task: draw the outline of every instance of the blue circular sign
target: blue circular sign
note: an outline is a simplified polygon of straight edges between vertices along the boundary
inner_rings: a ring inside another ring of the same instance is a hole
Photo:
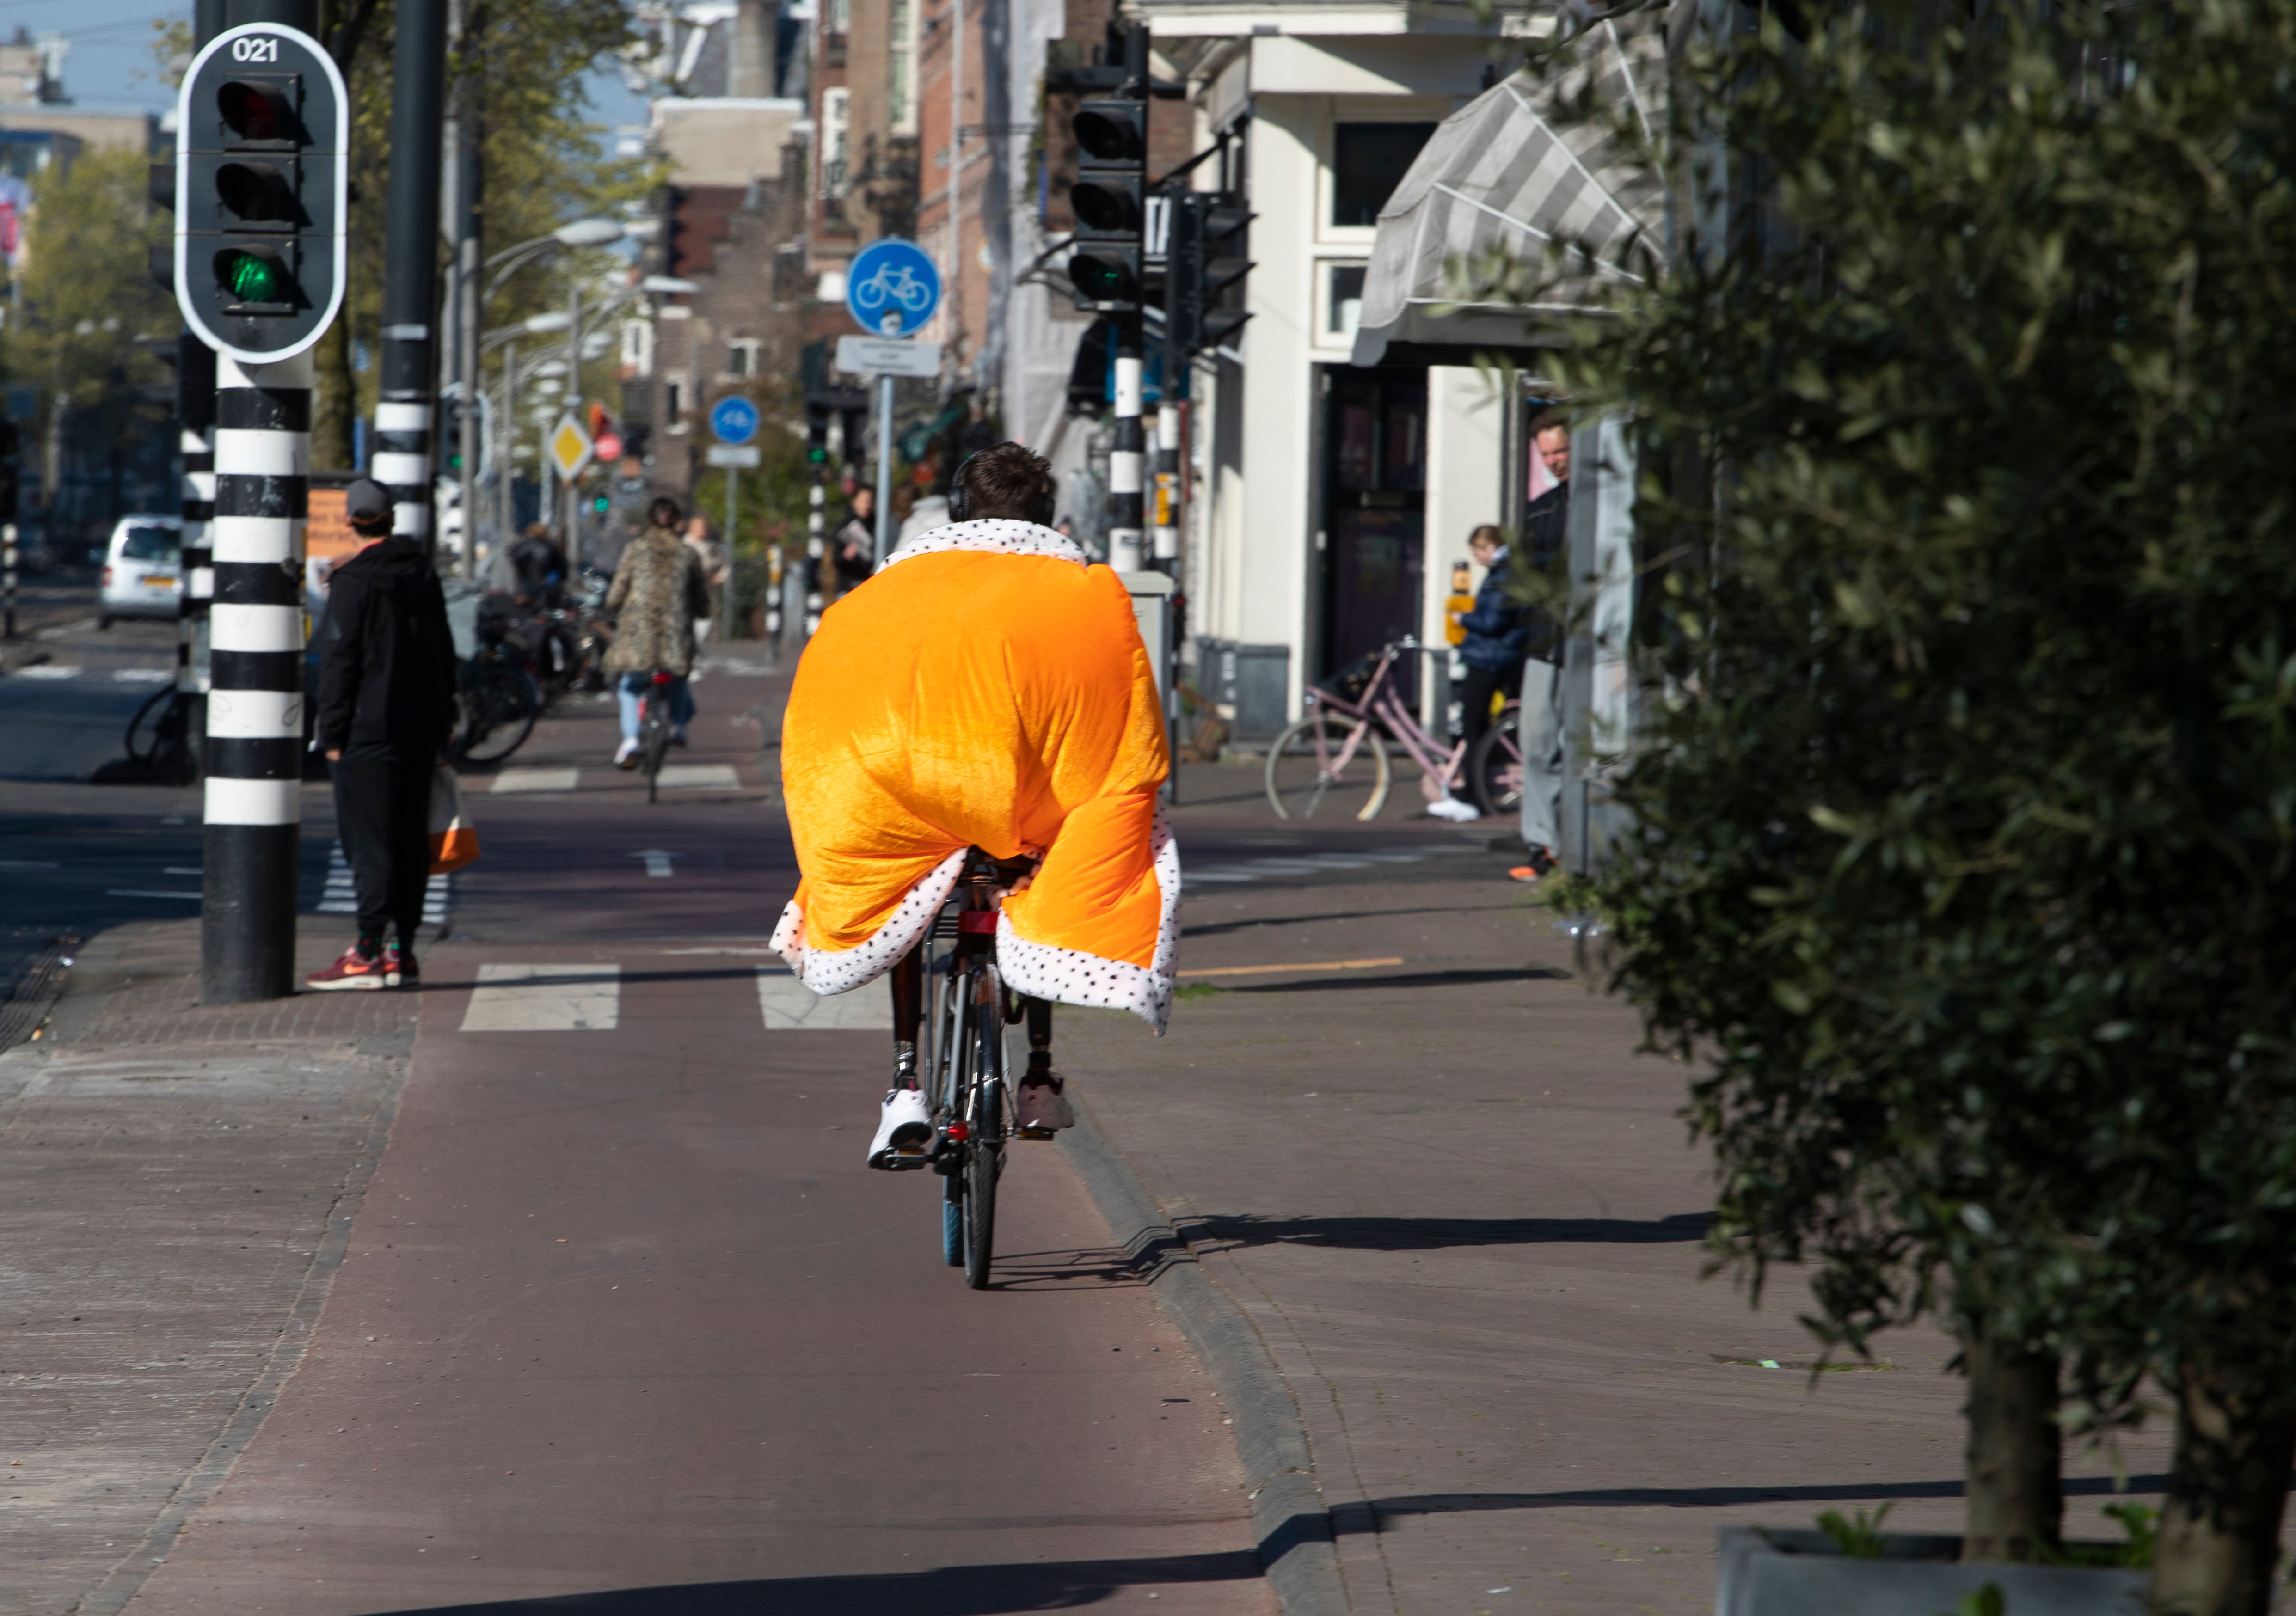
[[[941,298],[941,279],[932,259],[912,241],[887,237],[868,244],[852,259],[848,273],[848,308],[855,319],[867,332],[893,338],[912,335],[931,317]]]
[[[712,406],[709,414],[710,428],[720,441],[731,445],[745,445],[755,437],[759,422],[759,414],[756,406],[747,398],[734,396],[722,398]]]

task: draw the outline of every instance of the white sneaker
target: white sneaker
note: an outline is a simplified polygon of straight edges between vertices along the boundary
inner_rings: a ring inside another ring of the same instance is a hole
[[[616,767],[625,769],[634,767],[638,750],[638,743],[636,740],[627,739],[620,742],[614,756],[613,762]]]
[[[927,1161],[926,1150],[934,1134],[931,1116],[920,1089],[898,1087],[889,1091],[882,1103],[880,1125],[868,1150],[867,1166],[881,1170],[900,1170],[924,1167]]]
[[[1482,816],[1472,805],[1449,795],[1431,803],[1428,808],[1429,815],[1455,823],[1468,823],[1478,819]]]

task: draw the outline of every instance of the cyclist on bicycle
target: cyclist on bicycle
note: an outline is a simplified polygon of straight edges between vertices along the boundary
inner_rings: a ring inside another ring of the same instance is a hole
[[[1168,771],[1161,705],[1124,585],[1052,528],[1054,485],[1047,462],[1009,442],[970,456],[951,482],[951,524],[927,531],[893,554],[873,578],[827,611],[796,672],[783,733],[783,788],[803,882],[775,931],[773,944],[816,993],[843,993],[893,972],[895,1072],[867,1157],[871,1167],[921,1166],[933,1128],[916,1079],[922,965],[921,943],[975,847],[995,859],[1035,858],[1034,875],[1013,882],[996,923],[997,963],[1004,982],[1029,1004],[1029,1062],[1018,1093],[1018,1128],[1040,1136],[1073,1120],[1050,1060],[1050,1003],[1128,1008],[1161,1031],[1173,988],[1179,875],[1177,850],[1156,800]]]
[[[681,512],[676,502],[663,496],[651,502],[648,531],[627,546],[604,603],[607,612],[619,614],[603,670],[617,677],[622,741],[613,758],[617,767],[636,767],[640,722],[639,704],[656,669],[671,673],[672,744],[686,744],[686,727],[696,710],[686,682],[695,659],[694,620],[709,613],[710,601],[701,560],[680,536]]]

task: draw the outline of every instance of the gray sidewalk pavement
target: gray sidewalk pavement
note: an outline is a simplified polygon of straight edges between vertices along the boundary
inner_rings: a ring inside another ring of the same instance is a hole
[[[1113,1013],[1062,1012],[1058,1058],[1087,1115],[1144,1184],[1202,1273],[1253,1327],[1246,1350],[1280,1377],[1281,1409],[1302,1431],[1336,1550],[1307,1543],[1325,1522],[1259,1523],[1264,1546],[1313,1559],[1335,1553],[1352,1612],[1660,1612],[1679,1616],[1712,1609],[1715,1530],[1731,1522],[1807,1527],[1822,1510],[1893,1507],[1892,1526],[1958,1530],[1962,1431],[1949,1341],[1923,1329],[1882,1341],[1877,1366],[1818,1374],[1798,1276],[1775,1275],[1758,1310],[1728,1277],[1700,1279],[1710,1158],[1684,1139],[1685,1068],[1636,1053],[1639,1027],[1629,1007],[1591,990],[1552,915],[1504,874],[1513,857],[1487,852],[1355,880],[1339,873],[1188,890],[1179,963],[1190,991],[1161,1042]],[[2117,1538],[2100,1516],[2114,1462],[2078,1449],[2068,1454],[2068,1528]],[[1232,800],[1177,824],[1182,849],[1245,833],[1229,791],[1202,768],[1187,783],[1198,798]],[[2123,1441],[2120,1457],[2139,1493],[2160,1487],[2167,1436],[2157,1429]]]

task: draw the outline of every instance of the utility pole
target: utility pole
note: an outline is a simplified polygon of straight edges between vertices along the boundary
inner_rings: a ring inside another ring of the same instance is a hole
[[[437,308],[446,24],[445,0],[399,0],[396,14],[382,310],[380,390],[375,420],[374,477],[393,491],[396,535],[416,540],[435,555],[430,443],[435,401],[434,321]]]
[[[480,345],[483,216],[481,131],[479,118],[479,78],[465,62],[455,82],[454,211],[451,223],[455,247],[455,373],[461,382],[457,412],[459,476],[458,506],[462,522],[462,577],[477,577],[478,473],[481,387]],[[453,42],[459,50],[466,44],[468,9],[466,0],[453,0],[450,21]]]
[[[570,277],[569,316],[566,356],[567,373],[562,395],[563,411],[578,421],[582,418],[584,399],[581,379],[582,302],[578,281]],[[579,511],[573,479],[560,478],[557,494],[563,509],[565,551],[570,567],[578,568],[582,562]]]

